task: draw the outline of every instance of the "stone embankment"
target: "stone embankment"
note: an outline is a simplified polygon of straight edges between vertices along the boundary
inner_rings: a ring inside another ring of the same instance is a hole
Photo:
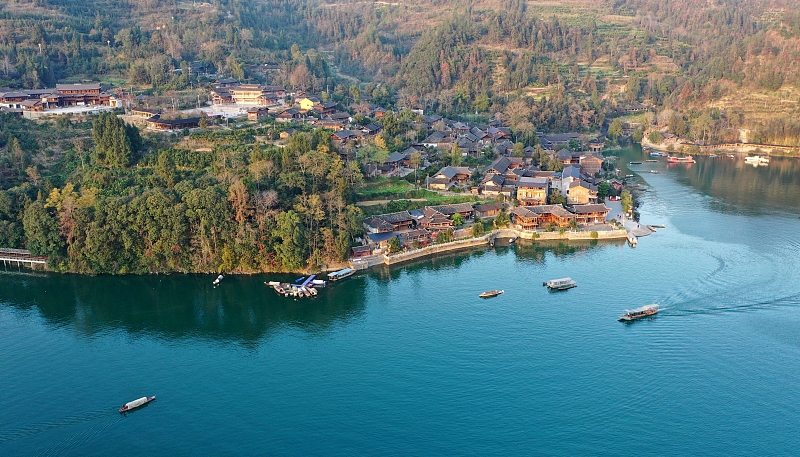
[[[479,237],[458,239],[448,243],[431,245],[423,248],[392,254],[386,254],[382,256],[373,256],[352,261],[353,268],[362,269],[381,264],[390,265],[435,255],[442,253],[460,250],[478,246],[487,245],[496,238],[516,238],[541,241],[558,240],[592,240],[596,239],[607,240],[624,240],[628,237],[626,230],[620,229],[593,231],[566,231],[562,234],[558,232],[539,232],[511,229],[498,229]]]
[[[800,148],[775,145],[749,144],[741,143],[732,143],[730,144],[725,144],[701,146],[697,146],[697,151],[693,154],[710,154],[720,151],[739,154],[758,153],[766,155],[779,155],[789,157],[797,157],[800,153]],[[647,147],[659,152],[668,152],[669,145],[673,147],[675,153],[680,153],[682,147],[684,151],[692,145],[671,143],[672,144],[656,143],[651,143],[645,136],[641,143],[643,147]]]

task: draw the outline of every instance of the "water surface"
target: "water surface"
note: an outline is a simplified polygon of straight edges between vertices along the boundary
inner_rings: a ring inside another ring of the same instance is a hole
[[[630,165],[643,187],[641,222],[667,225],[632,249],[620,243],[528,244],[472,251],[359,274],[322,291],[318,299],[297,301],[277,296],[262,283],[270,277],[228,277],[215,289],[210,276],[88,277],[4,271],[0,281],[0,455],[228,455],[794,455],[800,447],[800,260],[800,190],[797,161],[774,160],[767,168],[745,167],[742,160],[700,158],[692,167],[668,167],[665,163]],[[615,319],[624,309],[659,302],[665,310],[653,319],[623,325]],[[125,417],[115,412],[120,404],[144,395],[158,395],[158,401]],[[541,281],[571,275],[580,286],[562,293],[548,293]],[[504,288],[504,295],[484,301],[476,297],[481,291]],[[640,151],[625,151],[620,161],[642,158]]]

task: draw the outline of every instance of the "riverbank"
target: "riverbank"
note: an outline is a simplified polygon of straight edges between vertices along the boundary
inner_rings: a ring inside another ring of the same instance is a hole
[[[491,245],[497,238],[514,238],[535,241],[560,241],[623,240],[627,240],[627,230],[615,228],[608,225],[598,226],[598,230],[590,230],[555,232],[546,232],[523,230],[512,228],[497,229],[479,237],[458,239],[448,243],[436,244],[417,249],[391,254],[384,254],[351,260],[351,266],[356,269],[361,270],[380,265],[392,265],[404,262],[433,256],[438,254],[466,249],[481,246]]]
[[[720,151],[728,153],[739,154],[745,154],[756,153],[764,155],[786,157],[800,157],[800,148],[775,145],[743,144],[726,144],[702,146],[672,143],[668,144],[650,142],[645,135],[641,142],[642,148],[649,148],[655,151],[675,153],[689,153],[688,148],[692,149],[690,153],[697,155],[709,155]]]

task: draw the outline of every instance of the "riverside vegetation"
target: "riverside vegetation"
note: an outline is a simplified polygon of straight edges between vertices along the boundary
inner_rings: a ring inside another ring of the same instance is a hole
[[[128,127],[112,113],[95,117],[93,125],[64,123],[59,128],[49,124],[50,135],[71,138],[85,136],[70,144],[47,169],[54,174],[42,177],[37,168],[26,164],[31,160],[15,136],[36,130],[32,122],[5,115],[1,118],[3,130],[16,141],[10,147],[16,162],[3,164],[17,174],[3,178],[19,184],[0,192],[0,245],[7,247],[26,247],[36,254],[49,256],[52,267],[65,271],[103,273],[201,272],[218,270],[242,272],[296,270],[346,259],[353,237],[361,233],[362,210],[351,204],[353,189],[363,178],[356,162],[344,163],[332,149],[327,131],[319,130],[309,135],[295,134],[284,149],[255,143],[256,129],[197,133],[195,141],[208,143],[209,152],[197,152],[170,146],[145,155],[136,127]],[[95,148],[83,149],[84,142],[94,142]]]

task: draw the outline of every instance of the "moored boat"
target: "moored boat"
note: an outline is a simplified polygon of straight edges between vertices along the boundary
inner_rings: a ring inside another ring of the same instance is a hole
[[[643,163],[640,161],[632,161],[628,163],[632,165],[638,165]]]
[[[492,291],[487,291],[480,294],[479,297],[482,298],[490,298],[504,293],[504,290],[490,290]]]
[[[328,274],[328,279],[333,281],[337,281],[345,278],[354,274],[355,270],[351,268],[346,268],[341,270]]]
[[[142,397],[133,401],[127,403],[123,405],[119,410],[120,413],[124,413],[140,407],[146,404],[155,400],[156,399],[155,395],[150,397]]]
[[[619,317],[619,321],[630,321],[654,315],[660,311],[658,304],[650,304],[636,309],[630,310],[626,310],[625,314]]]
[[[667,159],[669,163],[695,163],[695,161],[691,155],[689,155],[684,157],[672,156],[668,156]]]
[[[770,159],[768,156],[762,156],[756,155],[754,156],[749,156],[745,158],[745,162],[748,163],[769,163]]]
[[[565,278],[554,279],[549,281],[543,282],[543,286],[547,286],[551,290],[566,290],[577,286],[577,284],[572,278],[567,277]]]

